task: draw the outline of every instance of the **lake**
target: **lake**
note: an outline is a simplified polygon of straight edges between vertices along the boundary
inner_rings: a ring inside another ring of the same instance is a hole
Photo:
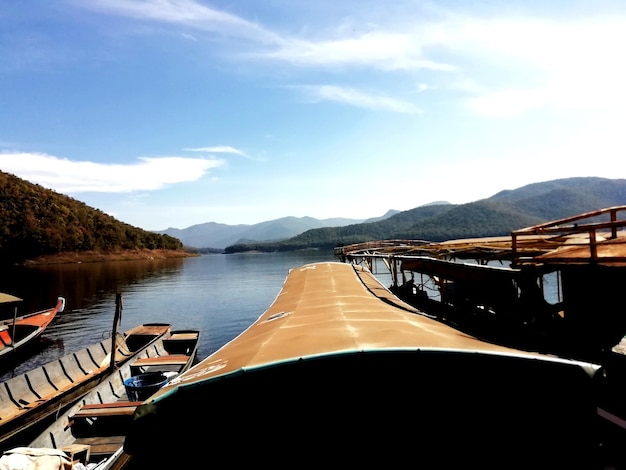
[[[202,359],[242,332],[268,308],[277,296],[290,269],[312,262],[337,261],[332,252],[309,250],[293,252],[277,253],[213,255],[176,259],[64,264],[33,267],[13,267],[5,271],[0,284],[0,291],[12,294],[24,299],[18,310],[22,313],[53,307],[58,295],[66,298],[66,309],[56,317],[44,334],[43,348],[13,369],[2,374],[1,381],[110,337],[116,307],[115,300],[118,291],[122,296],[122,319],[118,331],[124,331],[138,324],[154,322],[170,323],[174,329],[197,329],[201,331],[198,356]]]

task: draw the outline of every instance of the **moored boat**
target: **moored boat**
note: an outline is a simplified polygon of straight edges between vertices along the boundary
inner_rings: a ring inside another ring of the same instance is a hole
[[[154,342],[171,332],[171,325],[163,323],[150,323],[135,326],[122,334],[117,334],[114,326],[112,337],[81,350],[7,380],[0,384],[0,451],[26,444],[46,426],[52,422],[55,416],[64,411],[86,393],[101,382],[123,364],[149,349]],[[118,312],[117,310],[114,325],[117,324]],[[118,301],[118,307],[121,312],[121,302]]]
[[[190,368],[197,360],[197,352],[200,332],[196,330],[175,330],[155,341],[148,349],[142,350],[139,354],[119,367],[108,377],[84,396],[30,442],[24,451],[35,455],[43,453],[43,449],[53,449],[65,452],[70,462],[79,462],[91,469],[103,470],[124,468],[131,458],[123,452],[123,440],[135,408],[167,382]],[[7,456],[7,461],[12,458]]]
[[[543,223],[513,231],[507,236],[449,240],[441,242],[430,242],[414,240],[381,240],[335,248],[335,255],[344,262],[367,265],[371,271],[376,262],[381,261],[388,269],[392,279],[390,289],[410,304],[474,335],[522,349],[532,349],[577,359],[602,362],[626,334],[626,316],[620,313],[622,287],[626,280],[626,206],[615,206]]]
[[[283,466],[305,465],[374,466],[394,467],[427,462],[438,468],[559,468],[593,468],[598,448],[594,387],[600,368],[595,364],[524,351],[482,341],[425,315],[388,291],[366,267],[330,262],[305,265],[291,270],[273,304],[245,331],[185,373],[171,381],[137,408],[124,444],[125,451],[147,468],[164,464],[163,448],[178,466],[193,468],[206,462],[206,450],[229,456],[240,464]]]
[[[63,312],[65,305],[65,299],[59,296],[55,306],[47,309],[22,315],[18,315],[18,305],[23,299],[4,293],[0,293],[0,305],[13,307],[13,315],[9,318],[0,320],[0,368],[5,368],[14,363],[26,354],[33,348],[51,322],[53,321],[57,314]]]

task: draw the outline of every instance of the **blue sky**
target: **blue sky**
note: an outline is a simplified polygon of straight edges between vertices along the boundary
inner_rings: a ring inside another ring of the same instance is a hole
[[[397,1],[183,0],[33,0],[0,2],[0,170],[70,196],[134,226],[150,230],[188,227],[199,223],[252,224],[288,216],[368,218],[383,215],[388,209],[407,210],[439,199],[461,204],[536,182],[576,176],[626,177],[624,125],[626,70],[623,48],[626,43],[626,4],[620,1]]]

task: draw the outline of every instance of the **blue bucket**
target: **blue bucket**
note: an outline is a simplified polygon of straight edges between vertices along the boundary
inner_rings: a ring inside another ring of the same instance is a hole
[[[168,377],[162,373],[158,372],[154,372],[152,373],[146,373],[131,377],[125,380],[124,384],[129,401],[144,401],[155,393],[168,382]]]

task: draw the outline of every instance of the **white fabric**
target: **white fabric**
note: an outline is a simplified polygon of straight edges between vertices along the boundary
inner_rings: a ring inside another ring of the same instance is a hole
[[[20,447],[7,451],[0,459],[0,470],[72,470],[72,464],[67,455],[63,452],[57,449],[45,448],[37,448]]]

